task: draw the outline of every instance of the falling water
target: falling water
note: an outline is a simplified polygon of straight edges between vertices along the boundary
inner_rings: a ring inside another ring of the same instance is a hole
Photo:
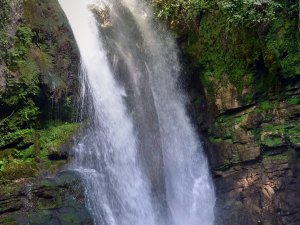
[[[185,108],[185,97],[177,83],[180,71],[176,48],[173,39],[153,20],[151,11],[143,1],[133,0],[59,0],[67,16],[73,31],[81,56],[83,94],[87,95],[89,100],[85,105],[88,109],[88,128],[83,133],[75,150],[75,161],[72,167],[81,174],[86,186],[87,203],[93,214],[95,224],[124,225],[213,225],[213,210],[215,198],[207,163],[202,147],[187,115]]]

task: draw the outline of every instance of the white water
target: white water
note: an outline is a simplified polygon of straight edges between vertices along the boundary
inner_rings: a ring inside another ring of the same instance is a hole
[[[74,167],[82,176],[86,186],[88,204],[94,217],[95,224],[124,225],[212,225],[214,220],[213,210],[215,198],[207,163],[202,147],[186,113],[185,106],[185,97],[176,84],[180,71],[175,44],[171,37],[154,23],[149,8],[141,2],[133,0],[106,1],[102,0],[59,0],[69,20],[80,52],[82,64],[82,83],[90,100],[85,105],[91,106],[89,111],[90,125],[80,140],[76,148]],[[90,8],[106,6],[109,10],[109,22],[101,25]]]

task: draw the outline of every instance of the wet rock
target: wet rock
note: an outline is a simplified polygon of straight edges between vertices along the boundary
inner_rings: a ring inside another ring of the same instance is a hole
[[[255,143],[254,142],[244,145],[238,145],[237,147],[240,154],[240,158],[241,162],[246,162],[255,160],[259,158],[261,154],[261,150],[260,147]]]
[[[299,217],[300,203],[299,194],[300,182],[298,176],[300,169],[300,158],[294,155],[293,150],[283,154],[263,156],[263,158],[252,161],[250,164],[244,163],[237,165],[233,164],[225,169],[215,168],[215,178],[216,190],[218,198],[217,205],[217,224],[242,224],[259,224],[282,225],[284,224],[295,225],[299,224]]]
[[[39,225],[50,224],[61,225],[71,224],[86,225],[93,224],[92,218],[88,210],[85,206],[85,200],[83,187],[80,178],[76,173],[70,172],[64,172],[53,178],[44,179],[31,183],[28,181],[24,181],[18,185],[15,185],[13,189],[9,189],[0,196],[0,224],[16,224],[20,225],[27,224],[34,224]]]
[[[208,137],[209,141],[207,149],[214,177],[217,197],[216,214],[216,225],[223,225],[296,225],[300,224],[299,214],[300,206],[300,181],[299,177],[300,171],[300,137],[300,106],[295,100],[291,101],[290,98],[298,99],[299,87],[295,87],[285,94],[286,100],[278,98],[246,107],[238,100],[243,96],[236,93],[233,87],[228,86],[219,89],[220,91],[210,99],[217,106],[218,110],[212,123],[208,125]]]

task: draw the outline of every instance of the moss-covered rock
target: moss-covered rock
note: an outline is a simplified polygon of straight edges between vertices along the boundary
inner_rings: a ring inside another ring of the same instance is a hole
[[[26,132],[19,132],[8,135],[18,137],[18,142],[14,141],[12,144],[16,145],[14,149],[10,149],[0,150],[0,180],[5,183],[5,182],[17,180],[23,178],[32,178],[41,174],[45,175],[57,172],[69,159],[70,150],[73,143],[73,138],[77,133],[80,124],[76,123],[55,123],[57,124],[48,125],[48,127],[42,130],[26,130]]]
[[[23,180],[21,183],[7,186],[0,186],[1,190],[0,205],[0,220],[1,224],[14,224],[18,225],[27,224],[34,224],[38,225],[51,224],[59,224],[63,225],[67,224],[86,225],[92,225],[93,223],[91,216],[85,206],[84,190],[80,178],[77,174],[70,172],[65,172],[60,174],[55,178],[47,179],[31,182],[28,180]]]

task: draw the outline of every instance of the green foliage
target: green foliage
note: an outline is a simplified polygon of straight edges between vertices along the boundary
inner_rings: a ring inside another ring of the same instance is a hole
[[[225,115],[221,116],[217,119],[217,123],[224,125],[228,127],[231,127],[237,124],[239,124],[245,120],[245,115],[241,114],[243,115]]]
[[[38,65],[31,55],[30,51],[33,35],[33,33],[29,27],[22,25],[17,29],[17,37],[15,45],[9,52],[6,62],[11,71],[7,72],[6,81],[7,87],[5,93],[0,93],[0,107],[1,105],[0,114],[1,112],[0,121],[0,138],[8,134],[16,132],[19,129],[33,128],[36,124],[39,114],[39,110],[34,101],[39,92],[39,81],[40,71]]]
[[[272,109],[273,107],[274,109],[274,105],[273,104],[275,103],[271,103],[270,101],[263,101],[262,103],[261,101],[259,108],[263,111],[267,111]]]
[[[290,140],[293,145],[299,145],[300,143],[300,137],[292,137]]]
[[[7,133],[16,131],[19,129],[33,128],[36,124],[36,119],[37,121],[40,112],[39,111],[38,107],[36,107],[32,100],[28,99],[26,100],[28,101],[23,103],[20,108],[16,108],[11,114],[4,118],[0,121],[0,136],[4,135]],[[18,101],[17,104],[19,103]]]
[[[32,129],[25,129],[21,130],[18,130],[14,132],[6,134],[7,135],[2,135],[0,139],[0,149],[12,143],[16,143],[16,147],[20,146],[25,145],[28,143],[32,143],[33,142],[32,137],[34,133],[34,130]]]
[[[61,147],[64,144],[71,138],[79,127],[79,124],[75,123],[66,123],[56,125],[58,124],[51,125],[46,129],[42,130],[39,132],[40,136],[40,144],[42,149],[57,148]]]
[[[265,39],[266,43],[266,48],[269,50],[265,53],[265,57],[267,64],[268,62],[269,73],[272,73],[280,71],[280,76],[284,78],[292,78],[300,75],[300,33],[298,30],[298,21],[294,17],[298,14],[296,13],[290,15],[282,15],[273,22],[267,34]],[[279,74],[274,74],[278,76]]]
[[[267,162],[278,161],[287,161],[289,158],[292,152],[293,151],[288,150],[290,151],[287,151],[283,153],[276,155],[272,155],[268,153],[263,154],[263,160]]]
[[[254,97],[254,93],[249,93],[244,96],[243,97],[242,102],[247,105],[253,102]]]
[[[270,132],[278,134],[284,134],[287,129],[290,128],[288,124],[267,124],[267,125],[263,127],[263,130],[266,132]]]
[[[34,159],[36,157],[36,153],[34,145],[31,145],[30,147],[22,151],[19,151],[17,155],[17,158],[23,161],[26,161]]]
[[[187,53],[194,58],[198,58],[198,62],[201,66],[203,68],[201,76],[202,81],[209,86],[211,86],[213,81],[221,82],[229,82],[235,86],[240,90],[244,87],[249,85],[253,82],[254,76],[254,70],[256,61],[259,59],[261,44],[252,30],[245,30],[235,26],[230,32],[227,32],[227,22],[222,16],[219,11],[213,11],[203,17],[200,24],[198,37],[192,36],[189,38],[184,47]]]
[[[156,13],[157,17],[163,19],[167,21],[172,25],[174,25],[189,26],[195,19],[200,13],[210,9],[212,6],[212,2],[208,0],[153,0],[153,5],[157,8]]]
[[[6,145],[22,145],[23,131],[38,129],[42,123],[46,122],[50,119],[54,118],[50,99],[54,100],[58,105],[59,111],[55,118],[65,121],[69,121],[74,110],[73,102],[75,89],[74,81],[69,79],[70,69],[72,67],[71,58],[74,59],[74,55],[68,30],[68,23],[57,1],[45,1],[29,0],[22,2],[24,13],[16,30],[15,36],[11,33],[7,39],[1,37],[7,35],[5,32],[11,15],[10,0],[0,0],[0,38],[0,52],[4,54],[0,56],[1,65],[4,65],[5,79],[6,82],[5,91],[0,93],[0,148]],[[1,50],[1,42],[5,44],[5,55]],[[55,90],[52,85],[55,81]],[[72,90],[66,89],[72,86]],[[75,70],[72,74],[76,74]]]
[[[212,143],[222,143],[223,141],[223,139],[219,138],[217,138],[209,137],[209,141]]]
[[[8,153],[4,154],[0,154],[0,175],[2,179],[9,180],[21,178],[33,177],[39,173],[37,172],[41,169],[41,164],[36,163],[43,161],[42,165],[49,167],[53,166],[55,163],[51,162],[48,157],[49,151],[54,151],[60,152],[60,148],[69,142],[79,128],[79,124],[75,123],[65,123],[61,124],[57,123],[58,124],[51,124],[43,130],[35,130],[31,129],[19,130],[13,133],[10,133],[0,139],[0,149],[4,147],[8,144],[13,143],[16,149],[0,150]]]
[[[179,37],[183,37],[182,48],[192,62],[190,66],[198,69],[201,80],[206,89],[207,93],[213,98],[216,84],[223,86],[228,85],[229,82],[236,87],[240,95],[247,88],[251,88],[266,96],[272,93],[280,93],[282,86],[282,80],[292,78],[299,76],[300,68],[300,33],[298,27],[298,1],[271,0],[226,0],[196,1],[155,0],[154,5],[158,17],[164,19],[170,27],[176,31]],[[244,104],[251,102],[253,96],[248,96],[243,99]]]
[[[300,127],[300,123],[297,121],[290,121],[292,122],[288,122],[281,124],[267,124],[267,125],[263,127],[263,130],[267,135],[262,142],[262,144],[268,147],[275,147],[284,143],[285,143],[285,139],[286,140],[296,145],[298,140],[299,142]]]
[[[36,162],[32,161],[26,161],[15,159],[14,159],[11,161],[6,163],[5,166],[0,173],[0,176],[2,180],[14,180],[22,178],[27,178],[34,177],[37,173],[38,170]]]
[[[0,171],[3,171],[4,167],[4,161],[2,160],[0,160]]]
[[[277,10],[281,8],[281,4],[274,0],[222,0],[217,3],[227,19],[227,23],[230,25],[237,26],[241,25],[244,26],[251,26],[264,23],[264,24],[268,23],[276,18],[276,14]]]
[[[14,48],[10,50],[8,59],[7,64],[10,65],[11,68],[19,66],[18,64],[24,62],[26,56],[30,47],[31,43],[32,43],[33,33],[30,27],[23,25],[19,27],[16,33],[17,40]]]
[[[273,147],[282,146],[280,145],[284,144],[284,140],[281,139],[283,138],[269,137],[269,136],[265,138],[262,142],[262,144],[268,147]]]
[[[73,102],[76,89],[76,77],[69,76],[77,73],[77,65],[75,61],[77,54],[66,18],[57,1],[48,1],[28,0],[20,2],[23,12],[22,17],[17,24],[11,24],[12,12],[10,6],[11,0],[0,0],[0,63],[4,68],[4,76],[6,84],[5,89],[0,94],[0,180],[6,182],[21,178],[29,178],[38,175],[40,171],[50,167],[58,167],[63,160],[51,161],[49,155],[51,150],[58,154],[62,146],[68,143],[78,127],[78,124],[58,123],[49,125],[54,113],[51,100],[55,102],[55,120],[60,121],[71,121],[74,109]],[[55,83],[55,90],[52,84]],[[11,32],[16,30],[15,34]]]
[[[289,99],[288,100],[288,104],[293,105],[299,105],[300,103],[300,97],[294,96]]]
[[[17,31],[17,33],[18,41],[23,44],[23,45],[29,47],[32,42],[33,33],[30,27],[23,25],[22,27],[21,25]]]
[[[288,135],[291,137],[299,137],[300,131],[300,122],[298,121],[296,122],[295,122],[289,126],[288,125],[287,134]]]

